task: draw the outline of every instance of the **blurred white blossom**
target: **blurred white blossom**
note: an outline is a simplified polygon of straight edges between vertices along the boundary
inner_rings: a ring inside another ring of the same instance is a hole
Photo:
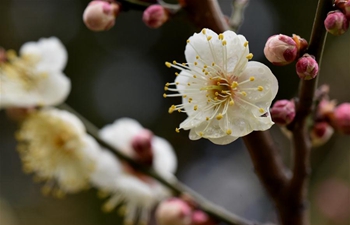
[[[29,42],[24,44],[19,51],[19,56],[12,50],[7,51],[6,56],[6,60],[0,63],[0,91],[1,95],[0,108],[17,107],[27,107],[49,105],[56,105],[64,101],[68,95],[71,87],[70,80],[62,73],[67,61],[67,52],[60,40],[55,37],[43,38],[36,42]]]
[[[104,204],[103,211],[110,211],[119,206],[123,214],[125,214],[125,223],[133,222],[138,218],[140,223],[148,223],[150,212],[159,201],[169,196],[169,191],[157,181],[137,171],[128,164],[119,160],[110,152],[104,151],[98,158],[97,168],[91,178],[93,185],[111,197]],[[133,142],[138,141],[141,133],[150,132],[143,128],[137,121],[127,118],[122,118],[109,125],[105,126],[100,132],[101,138],[122,152],[135,160],[140,160],[140,156],[149,156],[149,154],[145,154],[134,148]],[[153,135],[150,138],[150,148],[144,148],[145,151],[150,150],[152,158],[150,166],[163,177],[167,179],[173,179],[173,174],[177,165],[177,161],[171,145],[164,139]]]
[[[176,73],[177,76],[175,82],[166,84],[165,89],[167,91],[180,92],[175,94],[164,94],[164,97],[174,97],[181,96],[183,103],[178,105],[172,105],[169,109],[169,113],[176,111],[187,113],[188,117],[176,130],[178,133],[180,129],[190,130],[189,139],[196,140],[204,137],[217,144],[227,144],[242,136],[244,136],[255,130],[268,130],[273,124],[269,112],[269,108],[277,93],[278,88],[278,84],[277,80],[268,67],[258,62],[252,61],[248,62],[253,56],[249,51],[248,42],[243,35],[238,35],[232,31],[227,31],[219,35],[209,29],[203,29],[201,33],[196,33],[188,39],[185,54],[188,63],[166,62],[166,66],[175,68],[181,70],[181,73]]]
[[[51,108],[47,108],[30,114],[23,122],[16,136],[19,142],[18,148],[23,165],[24,172],[35,173],[35,179],[46,182],[43,191],[45,195],[51,193],[58,197],[62,196],[66,193],[74,193],[89,187],[89,182],[90,176],[96,167],[96,159],[100,152],[100,148],[95,140],[85,132],[85,129],[82,123],[77,117],[70,113],[65,111]]]

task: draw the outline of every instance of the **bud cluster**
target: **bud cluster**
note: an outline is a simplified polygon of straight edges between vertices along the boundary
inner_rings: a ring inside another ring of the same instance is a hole
[[[217,223],[212,219],[204,212],[196,207],[194,203],[188,199],[174,198],[170,198],[160,203],[155,213],[156,219],[158,225],[214,225]]]
[[[119,2],[115,0],[94,0],[89,3],[84,12],[83,16],[83,20],[88,29],[95,31],[106,31],[112,28],[115,24],[115,20],[124,6],[122,1]],[[169,20],[171,12],[175,13],[166,7],[168,4],[163,3],[166,5],[156,4],[151,5],[144,10],[142,19],[146,26],[150,27],[155,29],[160,27]],[[180,0],[180,4],[176,7],[182,7],[183,5]]]
[[[334,5],[336,8],[336,10],[329,12],[324,22],[325,27],[328,32],[334,35],[341,35],[346,32],[349,26],[350,18],[350,0],[335,0]]]

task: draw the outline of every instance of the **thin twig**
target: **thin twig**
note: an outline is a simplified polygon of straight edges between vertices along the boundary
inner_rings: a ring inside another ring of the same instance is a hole
[[[108,149],[119,158],[127,162],[136,169],[145,174],[157,180],[165,186],[174,192],[175,195],[186,195],[195,201],[202,210],[206,212],[214,218],[218,220],[226,223],[232,225],[258,225],[258,223],[252,222],[233,214],[222,208],[210,202],[194,191],[180,182],[176,179],[166,179],[158,174],[152,168],[143,166],[138,163],[131,158],[119,151],[114,147],[103,140],[99,136],[99,129],[89,121],[77,112],[72,108],[66,104],[61,104],[58,108],[69,111],[77,116],[84,124],[88,133],[95,138],[98,143],[103,147]]]
[[[231,30],[236,31],[234,32],[238,31],[239,28],[243,22],[244,18],[244,12],[249,2],[249,0],[232,0],[232,12],[230,18],[229,23]]]

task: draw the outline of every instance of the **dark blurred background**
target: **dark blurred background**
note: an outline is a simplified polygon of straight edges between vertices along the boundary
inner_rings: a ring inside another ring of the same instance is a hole
[[[174,60],[185,61],[184,54],[185,40],[200,29],[193,26],[183,13],[179,15],[159,29],[151,30],[142,23],[142,11],[131,11],[120,13],[115,26],[108,32],[96,33],[89,31],[82,22],[82,14],[89,1],[85,0],[0,0],[0,47],[18,50],[23,43],[37,40],[42,37],[56,36],[62,41],[68,50],[69,58],[65,72],[72,82],[72,91],[66,102],[98,126],[101,127],[121,117],[129,117],[137,119],[143,126],[149,128],[157,135],[166,138],[174,146],[178,159],[178,168],[177,177],[182,181],[212,201],[239,215],[262,222],[275,221],[275,216],[273,207],[254,173],[249,157],[241,140],[226,146],[217,146],[206,140],[192,141],[188,140],[188,132],[175,133],[174,129],[186,118],[184,114],[167,114],[168,108],[172,104],[181,102],[180,98],[163,99],[163,84],[174,79],[173,72],[164,66],[164,61]],[[117,213],[103,214],[100,209],[103,201],[97,198],[94,189],[78,194],[68,196],[62,200],[42,196],[40,192],[41,184],[34,183],[31,176],[22,172],[19,158],[16,151],[14,135],[17,125],[6,118],[4,111],[0,111],[0,225],[109,225],[121,223]],[[298,78],[295,74],[294,64],[284,67],[274,67],[264,59],[263,50],[265,42],[269,36],[279,33],[290,35],[295,33],[307,39],[309,37],[317,1],[313,0],[306,1],[302,0],[287,1],[273,0],[251,0],[245,14],[245,21],[239,32],[249,40],[254,59],[266,63],[278,78],[280,87],[277,99],[292,98],[298,89]],[[313,224],[322,225],[350,225],[350,137],[335,135],[325,146],[313,150],[313,172],[310,184],[310,205]],[[350,31],[339,37],[328,36],[319,84],[329,83],[331,90],[331,97],[341,102],[350,102]],[[287,140],[275,125],[272,130],[276,144],[283,147],[283,154],[288,165],[291,151]],[[230,15],[230,0],[218,0],[225,14]]]

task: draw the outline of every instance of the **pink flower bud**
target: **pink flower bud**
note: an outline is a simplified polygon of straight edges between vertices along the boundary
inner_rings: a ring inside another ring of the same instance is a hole
[[[325,27],[328,32],[334,35],[340,35],[344,33],[345,33],[349,26],[349,22],[346,17],[341,11],[337,10],[335,11],[329,12],[324,22]]]
[[[296,64],[296,71],[299,77],[304,80],[309,80],[314,78],[317,76],[319,68],[317,63],[314,57],[308,54],[304,54],[304,56],[298,59],[297,63]]]
[[[343,103],[336,107],[336,108],[334,112],[334,122],[336,126],[337,129],[342,133],[349,135],[350,133],[350,103]]]
[[[189,225],[191,222],[192,210],[191,208],[184,200],[176,198],[171,198],[160,203],[160,204],[157,208],[155,215],[156,219],[158,225]]]
[[[321,100],[318,106],[317,113],[317,117],[320,118],[325,118],[329,115],[333,114],[336,105],[336,101],[334,100],[328,100],[324,99],[322,100]]]
[[[192,221],[191,225],[213,225],[217,223],[212,219],[204,212],[200,210],[195,210],[192,215]]]
[[[132,138],[131,144],[133,148],[135,155],[136,160],[143,164],[148,165],[152,165],[153,159],[152,141],[153,137],[153,133],[146,129],[144,129]]]
[[[335,6],[342,11],[348,20],[350,20],[350,1],[348,0],[335,0]]]
[[[316,122],[313,127],[310,134],[313,148],[324,144],[330,139],[334,132],[334,129],[326,122]]]
[[[275,35],[270,37],[267,41],[264,49],[264,53],[266,57],[269,61],[275,65],[286,65],[294,61],[296,58],[298,54],[298,48],[296,42],[290,37],[285,35],[279,34],[280,35]]]
[[[110,29],[114,26],[116,17],[118,14],[120,10],[120,6],[116,3],[112,3],[105,1],[97,0],[93,0],[95,1],[90,2],[86,9],[85,10],[83,16],[83,20],[85,24],[90,30],[95,31],[105,31]]]
[[[270,113],[273,121],[277,124],[282,125],[287,125],[291,122],[292,122],[295,116],[295,105],[293,101],[285,100],[278,100],[280,101],[276,101],[272,108],[270,109]]]
[[[168,12],[163,6],[159,5],[150,5],[143,13],[143,21],[148,27],[153,28],[158,28],[164,24],[169,18],[169,14]]]

